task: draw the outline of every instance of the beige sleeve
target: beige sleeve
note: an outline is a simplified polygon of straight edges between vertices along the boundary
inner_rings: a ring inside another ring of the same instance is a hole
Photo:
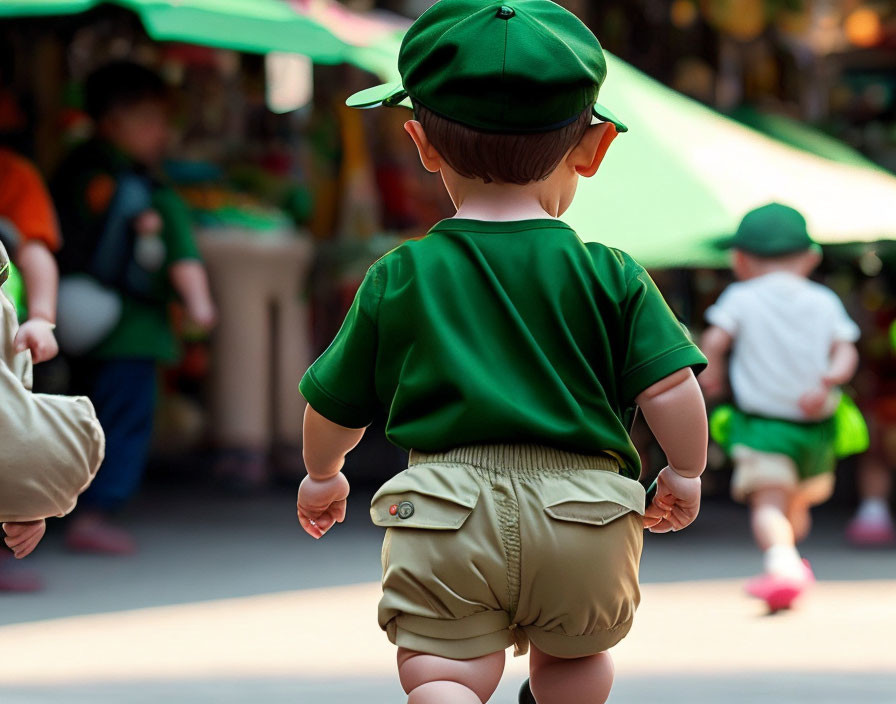
[[[15,354],[14,339],[18,327],[13,306],[6,296],[0,293],[0,522],[33,520],[66,514],[74,508],[78,495],[86,489],[95,475],[104,456],[104,434],[89,400],[85,398],[37,394],[31,394],[31,361],[29,352]]]

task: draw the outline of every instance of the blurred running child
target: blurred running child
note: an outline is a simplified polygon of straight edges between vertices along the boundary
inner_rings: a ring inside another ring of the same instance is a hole
[[[731,491],[735,499],[750,504],[753,535],[764,556],[764,573],[747,584],[750,595],[765,600],[772,610],[787,608],[815,580],[807,561],[802,560],[795,545],[810,532],[810,507],[828,500],[833,490],[836,458],[834,413],[840,400],[839,386],[850,380],[856,370],[858,329],[833,291],[807,279],[822,259],[818,247],[811,240],[804,217],[794,209],[775,203],[748,212],[731,242],[734,272],[739,281],[729,286],[705,315],[709,325],[700,344],[710,363],[699,381],[709,397],[720,396],[728,375],[736,408],[730,423],[728,446],[735,465]]]
[[[119,61],[100,68],[86,79],[85,106],[96,127],[95,137],[72,151],[57,173],[53,187],[65,241],[59,257],[63,288],[71,284],[72,295],[61,296],[60,339],[65,347],[64,328],[72,330],[71,338],[102,323],[103,335],[87,344],[82,339],[71,343],[79,355],[73,376],[78,388],[93,400],[107,436],[106,458],[98,479],[82,499],[82,507],[71,521],[67,538],[68,547],[77,550],[124,554],[136,549],[132,537],[107,521],[110,514],[120,508],[137,491],[148,454],[155,405],[156,364],[175,361],[180,353],[167,312],[173,296],[179,296],[193,322],[208,329],[214,322],[216,314],[185,206],[158,173],[169,139],[167,87],[161,78],[149,69],[133,63]]]

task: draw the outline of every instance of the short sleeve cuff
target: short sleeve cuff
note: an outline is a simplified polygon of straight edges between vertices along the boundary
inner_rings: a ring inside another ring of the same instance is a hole
[[[705,312],[705,319],[709,324],[720,328],[730,335],[736,334],[737,330],[737,323],[731,315],[717,305],[713,305]]]
[[[350,405],[336,398],[326,391],[313,377],[313,372],[309,369],[303,377],[299,386],[299,391],[311,407],[318,413],[335,424],[348,428],[362,428],[367,426],[373,421],[373,413],[369,410]]]
[[[633,403],[637,396],[654,384],[682,369],[692,368],[695,374],[699,374],[707,365],[707,360],[695,345],[690,344],[686,346],[671,350],[631,371],[623,377],[621,391],[626,404]]]
[[[851,321],[838,324],[834,332],[834,337],[836,341],[854,343],[860,339],[861,333],[859,327]]]

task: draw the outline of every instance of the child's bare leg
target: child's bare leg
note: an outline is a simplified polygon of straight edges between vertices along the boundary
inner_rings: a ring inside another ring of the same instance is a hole
[[[470,660],[456,660],[399,648],[398,653],[399,680],[408,696],[408,704],[483,704],[488,701],[497,687],[504,669],[505,655],[503,651]]]
[[[792,493],[789,489],[781,487],[769,487],[756,490],[749,497],[751,509],[751,523],[754,536],[759,547],[764,551],[776,545],[794,545],[794,533],[786,514],[790,505]]]
[[[801,579],[805,573],[799,554],[795,546],[795,536],[788,515],[793,493],[792,489],[773,486],[756,490],[750,494],[751,518],[752,528],[757,544],[763,552],[765,572],[787,578]]]
[[[787,579],[802,581],[806,579],[806,569],[796,547],[796,539],[788,514],[795,491],[789,488],[781,486],[770,486],[753,492],[750,496],[751,520],[756,541],[763,553],[762,557],[766,573]]]
[[[609,696],[614,677],[614,667],[612,659],[608,652],[586,657],[571,659],[561,659],[547,654],[532,645],[530,656],[530,687],[538,704],[604,704]]]
[[[793,529],[795,541],[799,543],[808,536],[812,524],[810,511],[811,507],[822,504],[828,500],[833,493],[835,480],[834,473],[828,473],[816,476],[801,482],[798,489],[793,495],[787,515]]]

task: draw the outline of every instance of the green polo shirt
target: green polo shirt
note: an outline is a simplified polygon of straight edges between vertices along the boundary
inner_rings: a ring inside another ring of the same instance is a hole
[[[584,244],[570,227],[554,219],[501,222],[449,219],[437,224],[424,239],[404,243],[371,266],[337,337],[303,377],[299,389],[314,410],[341,426],[358,428],[369,424],[379,407],[387,411],[386,437],[401,448],[433,452],[468,444],[537,443],[579,453],[612,453],[623,462],[625,475],[638,477],[640,461],[626,429],[637,396],[652,384],[683,368],[702,369],[706,362],[644,269],[623,252],[595,243]]]

